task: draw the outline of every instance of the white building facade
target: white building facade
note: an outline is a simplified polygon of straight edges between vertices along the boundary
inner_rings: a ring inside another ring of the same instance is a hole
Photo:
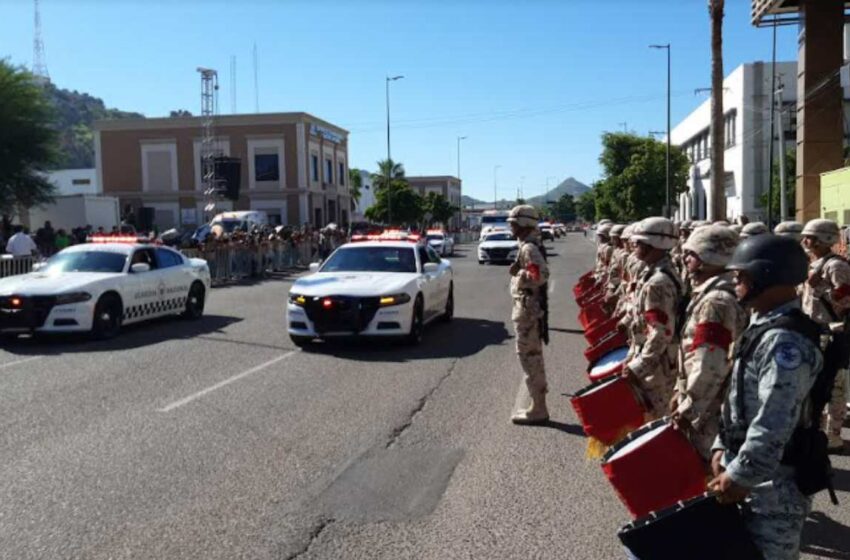
[[[68,169],[56,170],[45,173],[47,179],[56,189],[56,195],[61,196],[77,195],[81,194],[90,195],[95,195],[100,194],[100,188],[97,182],[96,168],[83,168],[81,169]]]
[[[753,220],[764,220],[767,212],[761,203],[762,194],[767,191],[770,172],[769,158],[771,93],[772,76],[770,63],[756,62],[738,66],[724,81],[723,107],[725,118],[725,141],[724,178],[727,214],[727,219],[732,220],[743,215]],[[675,127],[671,134],[672,143],[682,148],[691,160],[688,182],[688,191],[679,196],[675,218],[679,220],[694,219],[706,219],[711,203],[710,153],[711,143],[710,133],[711,103],[710,97]],[[776,65],[777,83],[783,86],[782,99],[783,105],[782,118],[786,150],[795,147],[797,74],[797,62],[781,62]],[[775,159],[778,153],[778,136],[774,148]],[[781,118],[777,109],[776,118]]]

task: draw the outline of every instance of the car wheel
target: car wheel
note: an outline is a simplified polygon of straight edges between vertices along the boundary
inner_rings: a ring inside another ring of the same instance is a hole
[[[479,260],[478,263],[480,265],[484,265],[485,263],[485,261],[481,260]]]
[[[205,299],[205,289],[203,285],[197,282],[195,282],[191,287],[185,305],[185,309],[181,316],[185,319],[194,320],[200,319],[204,313]]]
[[[444,313],[441,319],[445,322],[451,322],[453,318],[454,312],[453,283],[450,287],[448,295]]]
[[[410,330],[406,338],[406,342],[411,345],[417,345],[422,342],[424,329],[424,306],[421,296],[417,296],[414,307]]]
[[[120,300],[115,295],[107,294],[100,299],[96,305],[94,313],[91,333],[93,338],[99,340],[105,340],[113,338],[118,334],[121,328],[122,316],[123,311]]]
[[[300,348],[304,348],[310,345],[312,341],[312,337],[295,335],[290,335],[290,340],[296,347]]]

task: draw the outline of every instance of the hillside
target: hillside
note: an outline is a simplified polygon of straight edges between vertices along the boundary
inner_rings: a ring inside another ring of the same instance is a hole
[[[92,127],[94,121],[101,119],[141,118],[145,117],[138,113],[121,111],[116,109],[107,108],[102,100],[88,94],[59,88],[49,82],[45,84],[45,92],[56,111],[56,126],[59,131],[59,155],[53,167],[57,169],[74,168],[91,168],[95,166]]]
[[[554,202],[564,194],[571,194],[575,199],[592,188],[571,177],[566,179],[554,188],[549,190],[547,194],[533,197],[526,199],[528,203],[533,205],[540,206],[544,205],[546,201]],[[473,205],[479,207],[483,205],[492,208],[492,200],[488,201],[481,201],[465,195],[462,195],[462,207],[468,207]],[[515,201],[503,199],[499,201],[499,208],[512,206]]]

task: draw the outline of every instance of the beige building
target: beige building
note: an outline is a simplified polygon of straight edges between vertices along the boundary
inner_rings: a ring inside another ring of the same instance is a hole
[[[462,181],[454,176],[406,176],[406,178],[412,188],[422,196],[426,196],[429,192],[434,192],[443,196],[456,208],[461,209]],[[457,213],[446,226],[450,229],[455,230],[460,228],[461,224],[461,217],[460,210]]]
[[[215,122],[216,143],[223,154],[241,159],[241,193],[238,201],[217,201],[215,212],[230,210],[262,210],[268,214],[270,223],[287,225],[349,223],[351,207],[348,180],[348,131],[306,113],[275,113],[218,116]],[[203,209],[207,203],[203,193],[201,161],[202,118],[198,117],[107,120],[95,122],[95,149],[97,181],[104,195],[118,197],[123,211],[130,209],[139,217],[144,207],[153,209],[154,223],[161,229],[205,223],[211,214]]]

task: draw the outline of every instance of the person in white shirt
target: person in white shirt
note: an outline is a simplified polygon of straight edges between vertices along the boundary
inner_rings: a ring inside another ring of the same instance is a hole
[[[32,238],[23,231],[23,227],[19,225],[14,227],[14,233],[6,244],[6,252],[11,254],[15,257],[30,256],[38,252],[36,245]]]

